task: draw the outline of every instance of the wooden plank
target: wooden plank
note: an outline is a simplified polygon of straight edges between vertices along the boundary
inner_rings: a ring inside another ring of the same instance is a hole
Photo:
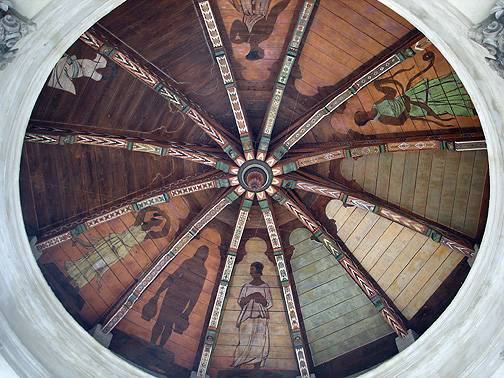
[[[320,269],[318,274],[310,277],[303,280],[298,280],[299,275],[295,271],[296,284],[296,288],[299,296],[306,292],[323,283],[328,282],[345,274],[345,271],[338,265],[329,266],[324,270],[322,265],[318,264]],[[336,260],[333,262],[337,264]]]
[[[364,190],[371,194],[375,194],[376,192],[377,181],[379,164],[379,154],[373,154],[375,155],[370,155],[366,157],[365,179],[364,184]]]
[[[354,159],[350,158],[346,158],[341,161],[339,165],[341,175],[344,178],[348,181],[351,181],[353,178],[354,163],[355,163]]]
[[[467,204],[467,208],[463,232],[470,236],[475,236],[477,232],[479,223],[479,219],[481,211],[482,201],[485,184],[485,180],[487,176],[488,168],[488,160],[486,151],[477,151],[475,157],[474,168],[471,183],[471,188]]]
[[[429,181],[432,164],[433,155],[433,151],[421,151],[419,154],[419,159],[418,163],[416,183],[415,188],[415,192],[413,204],[413,211],[421,216],[425,216],[425,212],[427,203],[427,198],[429,186]]]
[[[369,272],[379,259],[393,242],[395,239],[404,228],[404,227],[392,221],[385,231],[380,237],[375,245],[371,249],[364,259],[361,262],[361,263],[365,270]]]
[[[432,167],[429,182],[426,211],[425,217],[433,220],[437,220],[441,198],[441,194],[443,182],[443,178],[445,166],[446,154],[450,152],[442,151],[435,151],[433,155]]]
[[[392,244],[389,247],[382,255],[380,258],[369,272],[374,279],[378,281],[382,277],[393,262],[396,258],[403,250],[408,244],[415,234],[415,232],[408,228],[403,228]]]
[[[366,158],[364,157],[359,157],[361,158],[357,158],[354,162],[353,173],[353,179],[362,189],[364,186],[365,176],[365,172]]]
[[[387,219],[382,217],[378,217],[378,221],[374,224],[370,231],[366,234],[364,238],[357,247],[351,250],[354,257],[360,262],[362,262],[372,248],[377,242],[378,240],[390,225],[392,222]]]
[[[411,211],[413,208],[413,202],[414,198],[416,181],[419,156],[419,151],[411,151],[406,154],[405,160],[405,164],[403,182],[401,192],[400,207]]]
[[[409,283],[422,268],[439,247],[439,244],[428,238],[421,248],[412,256],[409,254],[405,254],[396,261],[397,269],[402,269],[400,273],[388,288],[384,288],[387,294],[392,300],[396,299],[399,295]]]
[[[360,208],[356,208],[351,215],[345,222],[342,227],[338,229],[338,236],[345,242],[350,236],[366,215],[369,212]]]
[[[350,298],[358,296],[363,292],[357,285],[353,285],[349,282],[345,282],[345,286],[338,287],[338,290],[324,297],[322,297],[308,305],[302,306],[302,313],[305,323],[310,317],[315,316],[319,313],[331,308],[342,302],[346,298]]]
[[[403,179],[405,159],[406,152],[394,152],[393,155],[389,188],[388,197],[388,202],[398,205],[400,204],[402,183]]]
[[[427,301],[443,283],[464,257],[460,254],[452,251],[448,257],[436,271],[403,311],[403,314],[410,320],[422,307]]]
[[[447,226],[450,225],[452,216],[455,194],[456,190],[457,178],[461,155],[464,153],[454,152],[449,152],[446,156],[446,160],[440,204],[437,222]]]
[[[451,253],[451,250],[447,247],[440,245],[434,253],[409,283],[406,287],[397,297],[394,302],[399,310],[403,311],[435,272]],[[412,317],[407,318],[408,320]]]
[[[401,252],[387,270],[383,276],[379,279],[377,283],[382,289],[386,292],[389,287],[397,278],[402,272],[405,267],[410,261],[425,244],[428,239],[426,236],[416,233],[407,245]]]
[[[386,200],[388,199],[388,195],[392,165],[393,153],[385,153],[379,155],[379,165],[378,170],[379,172],[377,177],[376,196],[382,199]]]
[[[326,206],[326,216],[330,219],[335,219],[335,216],[340,208],[343,206],[343,202],[339,200],[334,199],[330,201],[329,202]]]
[[[476,152],[470,151],[462,153],[458,170],[456,188],[454,199],[454,206],[450,226],[454,229],[462,232],[464,230],[467,206],[470,192],[470,183],[472,182],[472,178]]]
[[[343,226],[347,220],[357,208],[355,207],[341,207],[333,219],[335,220],[336,226],[339,231]]]
[[[365,216],[360,223],[349,236],[345,241],[347,247],[352,253],[356,249],[380,218],[380,216],[370,212],[366,212]]]

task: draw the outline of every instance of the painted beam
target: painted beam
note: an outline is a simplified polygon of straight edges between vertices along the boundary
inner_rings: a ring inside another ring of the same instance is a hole
[[[245,161],[244,158],[238,151],[237,147],[226,134],[225,129],[195,104],[190,102],[181,92],[171,85],[167,84],[161,77],[166,76],[161,71],[159,74],[150,69],[141,56],[126,52],[125,49],[106,44],[103,31],[98,32],[92,28],[81,36],[80,40],[96,51],[109,59],[164,98],[168,102],[169,106],[174,108],[187,116],[213,140],[217,143],[220,148],[240,167]],[[113,36],[109,36],[110,39],[113,40]]]
[[[209,1],[198,1],[198,5],[204,22],[206,32],[213,49],[213,54],[220,71],[223,83],[226,89],[240,138],[246,160],[251,160],[255,158],[252,135],[249,129],[248,124],[239,95],[235,78],[233,74],[228,55],[222,41],[217,22],[216,21]]]
[[[219,330],[220,320],[226,297],[227,291],[232,275],[238,250],[255,194],[247,191],[242,201],[239,213],[237,219],[230,246],[228,250],[225,264],[218,289],[215,301],[213,305],[211,316],[206,330],[203,348],[196,376],[201,378],[205,378],[208,367],[214,347],[215,347]]]
[[[374,305],[377,310],[379,310],[385,320],[399,337],[404,337],[407,335],[407,329],[395,310],[388,303],[378,289],[367,279],[365,275],[352,260],[345,247],[343,242],[336,237],[330,235],[301,204],[280,189],[270,186],[267,192],[272,198],[285,207],[302,222],[312,234],[314,239],[322,243],[327,250],[332,254],[349,275],[353,279]]]
[[[53,128],[43,132],[39,131],[30,131],[25,134],[25,142],[52,145],[66,145],[77,144],[98,147],[121,149],[136,152],[151,154],[157,156],[167,156],[190,161],[197,164],[207,165],[227,173],[238,173],[238,168],[234,165],[208,152],[199,151],[188,145],[166,141],[162,142],[138,138],[131,139],[111,134],[105,134],[81,131],[77,133],[59,128]]]
[[[257,196],[272,246],[279,277],[282,288],[284,304],[287,312],[293,345],[300,373],[300,377],[305,378],[309,378],[310,374],[304,347],[304,341],[301,332],[301,326],[295,305],[293,293],[284,256],[284,250],[282,246],[281,239],[273,212],[270,199],[265,192],[259,192]]]
[[[362,89],[387,72],[407,59],[415,55],[414,49],[404,47],[404,42],[401,42],[400,50],[392,49],[396,51],[392,56],[388,55],[382,62],[377,63],[374,67],[350,84],[337,91],[325,100],[320,103],[315,109],[308,112],[307,115],[300,118],[301,122],[294,123],[293,127],[287,129],[285,139],[273,151],[266,160],[268,164],[272,167],[298,142],[324,118],[328,116],[340,106],[358,93]],[[412,42],[411,37],[405,40],[409,47]],[[417,31],[414,38],[418,39],[420,36]]]
[[[285,89],[291,73],[291,71],[299,54],[302,40],[318,0],[305,0],[301,10],[282,63],[273,91],[273,95],[267,109],[266,116],[263,122],[257,155],[257,159],[264,161],[269,148],[272,132],[277,118],[280,105],[282,101]]]
[[[42,252],[47,249],[71,239],[79,235],[92,228],[117,218],[125,214],[138,211],[146,207],[169,202],[172,198],[183,196],[197,192],[215,188],[222,188],[239,185],[237,178],[232,176],[225,176],[220,173],[214,172],[210,175],[207,173],[184,180],[180,180],[174,183],[157,189],[146,191],[144,190],[136,194],[92,213],[86,217],[77,219],[62,226],[53,229],[43,234],[36,245],[38,249]]]
[[[282,188],[297,189],[336,199],[341,200],[346,207],[355,206],[381,216],[430,238],[434,241],[442,244],[455,251],[463,254],[468,257],[474,256],[476,241],[469,237],[457,231],[409,211],[403,209],[398,206],[387,202],[366,192],[352,189],[342,184],[333,182],[313,174],[305,173],[298,176],[289,175],[279,178],[272,183]]]
[[[208,207],[204,209],[188,227],[173,242],[150,269],[144,273],[132,289],[129,290],[117,308],[112,312],[104,323],[103,332],[107,334],[113,330],[118,323],[122,320],[148,287],[158,276],[164,269],[182,250],[190,241],[194,239],[201,230],[225,208],[242,195],[245,191],[240,185],[236,188],[227,190],[225,195],[220,197]]]
[[[303,167],[345,158],[357,158],[369,155],[393,152],[418,151],[427,150],[444,150],[461,152],[465,151],[486,150],[486,142],[483,140],[467,140],[457,141],[431,139],[408,139],[398,138],[394,141],[384,143],[380,140],[372,141],[365,143],[360,143],[354,147],[336,147],[332,149],[320,148],[311,153],[306,153],[299,156],[283,160],[273,167],[273,174],[276,176],[296,171]]]

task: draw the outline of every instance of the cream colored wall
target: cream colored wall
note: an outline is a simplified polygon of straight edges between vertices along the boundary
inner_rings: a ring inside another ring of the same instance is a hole
[[[13,6],[19,13],[28,18],[32,18],[44,8],[48,4],[49,4],[51,0],[12,0]]]
[[[446,0],[451,4],[466,16],[467,16],[470,21],[474,23],[478,23],[487,17],[491,8],[495,4],[496,0]]]

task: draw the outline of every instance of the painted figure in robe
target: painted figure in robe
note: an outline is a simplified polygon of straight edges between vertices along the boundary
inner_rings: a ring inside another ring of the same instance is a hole
[[[165,279],[153,297],[146,303],[142,309],[142,318],[149,321],[155,317],[158,312],[158,302],[162,294],[165,293],[162,303],[159,310],[159,315],[152,329],[151,336],[151,343],[156,345],[159,339],[159,346],[164,346],[170,337],[173,330],[180,335],[189,328],[189,317],[200,296],[207,273],[207,269],[204,265],[209,253],[209,249],[206,245],[198,248],[193,257],[186,260],[170,275]]]
[[[269,310],[272,306],[272,298],[269,285],[261,279],[262,273],[264,267],[262,263],[258,262],[253,262],[250,267],[250,274],[253,280],[243,285],[239,294],[238,303],[241,309],[235,326],[239,329],[239,342],[235,350],[233,360],[232,367],[238,368],[246,364],[252,365],[256,368],[264,367],[267,358],[269,354],[270,344],[268,323],[269,317]]]
[[[73,241],[84,247],[88,252],[78,260],[65,262],[65,269],[74,286],[80,289],[88,284],[96,277],[98,278],[98,288],[101,288],[101,278],[112,266],[127,256],[132,250],[135,247],[147,239],[155,239],[168,235],[170,228],[170,221],[167,215],[157,207],[151,206],[139,211],[137,215],[133,226],[119,233],[111,233],[102,238],[89,238],[89,242],[85,242],[80,239]]]
[[[359,126],[363,126],[373,119],[385,124],[399,126],[404,124],[407,119],[418,120],[416,119],[426,120],[440,126],[449,127],[454,126],[445,123],[454,120],[454,116],[467,117],[475,116],[476,112],[469,95],[456,73],[452,73],[432,79],[423,78],[413,86],[414,81],[433,66],[434,60],[434,54],[429,52],[424,55],[424,60],[430,61],[429,66],[410,79],[405,88],[394,76],[403,72],[409,71],[414,67],[400,70],[389,78],[375,80],[374,85],[377,90],[383,93],[384,97],[373,105],[370,111],[359,111],[354,114],[355,123]]]
[[[60,59],[52,71],[47,86],[66,91],[75,95],[76,91],[73,80],[82,77],[89,77],[96,81],[100,81],[103,76],[96,70],[106,68],[107,62],[103,55],[97,54],[94,60],[86,59],[79,59],[74,55],[71,56],[65,55]]]

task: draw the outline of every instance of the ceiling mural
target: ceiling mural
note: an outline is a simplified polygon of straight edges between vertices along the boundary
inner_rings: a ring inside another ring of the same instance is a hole
[[[358,373],[395,356],[413,333],[422,334],[438,318],[456,294],[470,270],[485,229],[489,194],[488,158],[485,139],[475,107],[461,79],[433,44],[409,23],[376,0],[193,0],[131,0],[124,3],[85,32],[57,62],[40,94],[28,124],[21,162],[20,190],[26,230],[44,278],[70,315],[105,347],[149,373],[162,377],[343,377]]]

